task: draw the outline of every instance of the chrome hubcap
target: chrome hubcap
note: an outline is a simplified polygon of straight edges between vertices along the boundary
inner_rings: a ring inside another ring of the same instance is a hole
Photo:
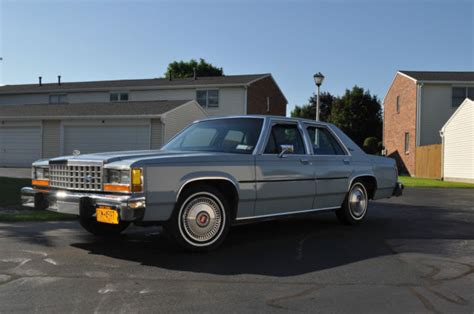
[[[194,241],[199,242],[207,242],[214,238],[219,232],[221,228],[223,220],[220,207],[217,202],[211,198],[202,196],[194,199],[187,203],[183,211],[182,218],[182,222],[183,228],[187,236]]]
[[[355,185],[351,190],[349,197],[349,202],[351,213],[355,219],[363,217],[366,211],[367,207],[367,196],[365,190],[359,185]]]

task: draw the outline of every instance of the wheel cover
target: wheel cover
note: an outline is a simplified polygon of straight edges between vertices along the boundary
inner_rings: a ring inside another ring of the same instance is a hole
[[[367,194],[364,188],[360,184],[356,184],[351,190],[349,196],[349,204],[351,215],[356,219],[360,219],[364,216],[367,209],[368,202],[367,198]]]
[[[223,217],[222,210],[218,203],[213,198],[206,196],[198,196],[185,204],[182,212],[181,221],[185,235],[194,242],[201,243],[205,243],[213,240],[218,234],[219,236],[223,223]]]

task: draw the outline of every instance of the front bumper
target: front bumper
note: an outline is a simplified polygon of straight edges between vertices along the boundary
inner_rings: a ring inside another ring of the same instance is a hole
[[[397,182],[393,190],[392,195],[393,196],[397,196],[397,197],[402,195],[403,193],[404,185],[402,183],[398,182]]]
[[[143,219],[145,208],[145,198],[141,196],[122,195],[112,194],[86,193],[60,190],[49,190],[27,187],[21,188],[21,195],[22,205],[38,209],[45,209],[56,212],[85,216],[94,216],[96,206],[109,206],[117,210],[121,221],[138,221]]]

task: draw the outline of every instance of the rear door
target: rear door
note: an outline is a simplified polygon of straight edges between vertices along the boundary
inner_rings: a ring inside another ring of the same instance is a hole
[[[333,132],[326,125],[319,125],[305,124],[305,130],[310,141],[312,153],[310,159],[314,167],[316,183],[316,195],[314,199],[313,208],[320,209],[337,207],[341,205],[348,189],[349,181],[353,168],[351,156]]]
[[[301,126],[296,122],[291,122],[285,121],[279,122],[277,121],[272,123],[271,130],[267,135],[264,153],[256,156],[256,178],[257,198],[255,212],[257,216],[267,216],[276,215],[311,209],[313,204],[315,188],[314,175],[314,169],[309,160],[309,155],[305,143]],[[280,156],[283,147],[293,147],[292,151]]]

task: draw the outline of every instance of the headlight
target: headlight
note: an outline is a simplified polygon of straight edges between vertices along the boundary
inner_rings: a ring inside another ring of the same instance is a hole
[[[32,170],[32,185],[35,186],[49,186],[49,168],[47,167],[33,167]]]
[[[133,168],[131,169],[122,170],[116,169],[107,169],[105,173],[105,182],[103,188],[104,191],[113,192],[123,192],[127,193],[134,192],[143,192],[143,187],[142,168]]]
[[[106,173],[106,182],[110,184],[130,184],[130,170],[122,170],[108,169]]]
[[[32,175],[32,179],[45,180],[49,179],[49,168],[45,167],[33,167]]]

